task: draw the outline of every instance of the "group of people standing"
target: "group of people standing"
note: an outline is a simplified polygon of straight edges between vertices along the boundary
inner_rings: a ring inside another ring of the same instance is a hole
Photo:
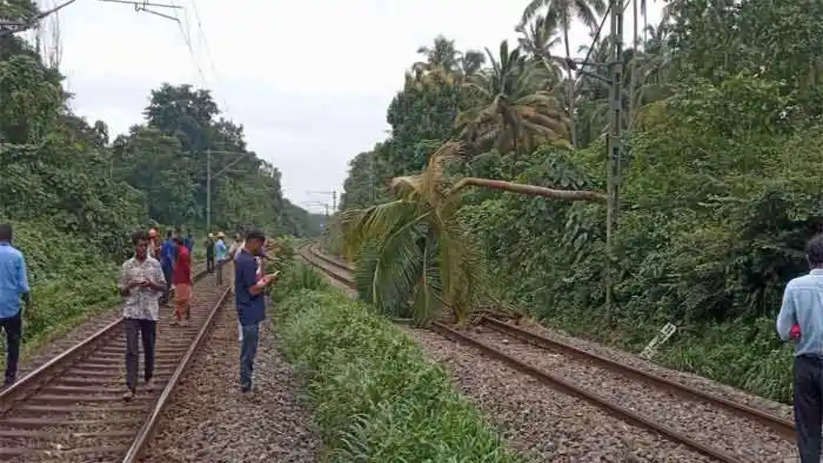
[[[118,287],[125,300],[124,309],[127,348],[126,359],[126,392],[123,400],[132,400],[137,390],[138,351],[138,335],[142,340],[144,355],[144,375],[145,387],[150,390],[153,386],[154,350],[160,303],[167,303],[170,291],[174,290],[174,319],[171,324],[187,326],[190,316],[192,291],[191,252],[194,244],[190,234],[185,239],[169,230],[166,241],[160,244],[155,229],[148,232],[138,231],[133,236],[134,256],[124,263],[121,270]],[[263,290],[273,282],[277,275],[262,275],[262,260],[265,236],[262,232],[254,230],[248,232],[243,242],[238,234],[231,246],[227,248],[224,241],[225,235],[221,232],[215,237],[211,233],[206,241],[207,271],[214,272],[216,258],[217,284],[222,286],[222,268],[225,262],[232,262],[234,276],[231,280],[231,289],[235,294],[239,325],[241,348],[240,386],[243,393],[251,391],[253,364],[257,346],[259,324],[265,317]]]

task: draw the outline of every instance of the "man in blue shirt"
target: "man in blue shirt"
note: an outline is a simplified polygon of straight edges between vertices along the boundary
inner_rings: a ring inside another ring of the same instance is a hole
[[[806,256],[811,270],[809,274],[791,280],[786,287],[780,312],[777,319],[777,331],[783,341],[791,339],[795,340],[794,384],[794,411],[797,441],[801,463],[819,463],[821,444],[821,411],[823,407],[823,235],[817,235],[806,246]]]
[[[194,240],[190,229],[189,229],[186,237],[183,241],[183,245],[187,248],[190,253],[192,252],[194,244]]]
[[[222,268],[224,263],[227,258],[227,247],[224,242],[225,235],[222,231],[217,234],[218,241],[215,244],[215,256],[217,263],[217,268],[216,281],[218,286],[222,285],[222,279],[223,273]],[[235,276],[231,275],[231,279]]]
[[[21,296],[25,302],[27,311],[31,309],[30,289],[28,283],[25,260],[22,253],[11,246],[12,238],[12,227],[8,224],[0,224],[0,328],[6,331],[7,343],[7,362],[4,386],[9,386],[14,383],[16,377],[20,343],[22,332],[22,323],[20,307]]]
[[[257,274],[258,264],[254,256],[260,255],[266,236],[258,230],[250,230],[246,236],[245,246],[241,248],[234,260],[235,268],[235,289],[238,317],[242,330],[240,366],[240,379],[241,391],[245,393],[251,391],[252,381],[253,365],[258,343],[259,323],[265,319],[265,303],[263,290],[275,280],[276,274],[263,276],[258,280]]]
[[[166,239],[163,244],[161,250],[160,262],[166,283],[166,289],[160,299],[160,304],[167,304],[168,302],[170,290],[172,282],[172,277],[174,265],[176,261],[177,249],[176,243],[172,239],[173,235],[172,231],[168,229]]]

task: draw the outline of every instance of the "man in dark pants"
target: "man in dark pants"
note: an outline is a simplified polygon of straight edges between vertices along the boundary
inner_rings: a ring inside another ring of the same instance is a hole
[[[258,281],[257,274],[258,263],[254,257],[260,255],[265,239],[264,233],[256,230],[252,230],[247,233],[244,247],[239,250],[235,259],[235,282],[236,304],[238,316],[242,331],[240,366],[240,380],[241,390],[244,394],[252,389],[252,383],[253,365],[258,343],[259,323],[265,319],[265,303],[263,291],[269,285],[274,282],[276,275],[264,275]]]
[[[173,235],[172,230],[168,230],[166,237],[161,249],[161,257],[160,259],[162,271],[166,282],[166,287],[161,297],[160,302],[164,304],[168,303],[171,286],[174,267],[174,263],[176,262],[177,248],[176,244],[173,239]]]
[[[796,426],[797,442],[801,463],[819,463],[821,448],[821,409],[823,409],[823,235],[817,235],[806,246],[806,256],[811,270],[809,274],[791,280],[786,287],[780,312],[777,319],[777,332],[783,340],[795,339],[794,390],[794,411]]]
[[[124,299],[123,313],[126,336],[126,384],[128,389],[122,398],[127,401],[132,399],[136,393],[137,375],[139,360],[138,333],[141,338],[145,358],[144,375],[146,389],[151,390],[153,386],[152,381],[154,362],[154,351],[156,331],[156,323],[159,318],[159,307],[158,300],[166,289],[166,282],[159,262],[148,255],[148,235],[142,231],[138,231],[132,237],[135,248],[135,255],[123,264],[118,282],[118,288]]]
[[[20,308],[20,297],[25,301],[26,310],[31,310],[30,288],[28,284],[25,260],[23,254],[12,246],[12,228],[10,224],[0,224],[0,328],[6,331],[7,343],[7,362],[4,386],[9,386],[15,382],[16,377],[20,343],[22,332],[22,320]]]
[[[215,270],[215,246],[214,235],[210,232],[205,242],[206,255],[207,265],[207,272],[212,274]]]

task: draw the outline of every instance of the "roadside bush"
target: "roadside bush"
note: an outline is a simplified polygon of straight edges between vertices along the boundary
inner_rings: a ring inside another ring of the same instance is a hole
[[[279,270],[281,271],[277,282],[272,287],[271,295],[277,303],[292,294],[303,289],[314,290],[328,290],[330,286],[326,279],[322,276],[303,263],[292,260],[288,260],[286,264],[283,264]]]
[[[303,290],[289,294],[277,307],[276,321],[283,351],[307,382],[308,392],[315,409],[314,418],[329,449],[329,461],[363,461],[500,462],[519,461],[505,449],[501,440],[473,407],[456,392],[447,375],[440,367],[425,360],[421,351],[408,336],[384,319],[371,312],[366,305],[350,300],[338,291]]]

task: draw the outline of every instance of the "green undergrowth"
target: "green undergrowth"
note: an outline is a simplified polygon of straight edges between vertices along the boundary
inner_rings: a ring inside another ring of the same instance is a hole
[[[512,462],[520,460],[507,450],[500,438],[474,407],[456,391],[449,377],[439,366],[425,360],[420,348],[402,331],[364,305],[325,285],[315,289],[299,289],[298,280],[304,279],[312,286],[317,282],[299,270],[294,278],[286,276],[278,292],[284,293],[277,305],[275,318],[281,349],[305,381],[309,397],[314,409],[314,420],[327,447],[326,460],[336,462],[377,462],[400,461],[431,462]]]
[[[116,305],[120,300],[116,290],[117,266],[110,257],[103,257],[104,252],[92,243],[55,230],[48,223],[28,222],[16,222],[14,226],[14,246],[23,252],[27,263],[29,280],[32,290],[33,308],[23,311],[23,357],[59,336],[65,333],[84,320]],[[5,341],[0,346],[0,365],[5,365]]]

